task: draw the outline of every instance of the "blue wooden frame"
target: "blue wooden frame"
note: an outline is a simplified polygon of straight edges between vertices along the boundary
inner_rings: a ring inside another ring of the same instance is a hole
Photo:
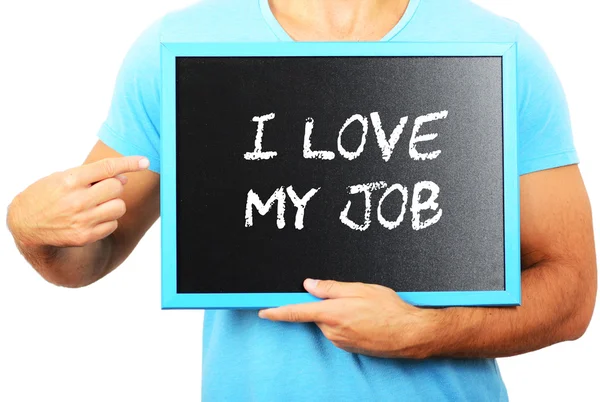
[[[162,95],[161,118],[161,177],[162,309],[222,308],[251,309],[315,301],[317,298],[307,293],[207,294],[178,294],[176,288],[176,163],[175,62],[177,57],[296,56],[501,56],[503,74],[504,188],[505,290],[495,291],[397,292],[403,299],[412,304],[423,306],[464,306],[519,305],[521,301],[519,182],[517,163],[517,138],[516,43],[483,43],[407,42],[403,43],[375,42],[285,42],[263,43],[163,43],[161,48]]]

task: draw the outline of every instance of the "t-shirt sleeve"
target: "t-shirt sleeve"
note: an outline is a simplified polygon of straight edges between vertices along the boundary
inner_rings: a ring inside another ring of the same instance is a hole
[[[120,68],[115,84],[111,103],[108,115],[97,133],[97,137],[104,143],[124,156],[137,155],[146,156],[150,162],[149,170],[160,172],[160,19],[146,29],[136,40],[127,53]]]
[[[569,112],[564,91],[556,73],[542,48],[531,36],[521,29],[519,33],[517,49],[518,103],[518,169],[520,175],[542,170],[572,164],[579,162],[573,141]]]

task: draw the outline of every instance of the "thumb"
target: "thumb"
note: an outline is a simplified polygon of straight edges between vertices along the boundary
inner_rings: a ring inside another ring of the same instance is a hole
[[[332,280],[319,280],[308,278],[304,282],[304,287],[309,293],[317,297],[326,299],[348,297],[355,297],[364,295],[366,285],[358,282],[343,282]]]

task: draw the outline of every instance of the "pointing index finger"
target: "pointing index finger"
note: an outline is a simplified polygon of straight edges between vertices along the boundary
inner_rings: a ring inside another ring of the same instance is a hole
[[[319,301],[315,302],[312,302],[282,306],[281,307],[264,309],[259,311],[259,317],[275,321],[300,322],[319,322],[325,317],[323,315],[331,312],[326,301]]]
[[[78,176],[79,181],[85,184],[90,184],[125,173],[140,171],[149,168],[149,160],[142,156],[126,156],[128,157],[107,158],[79,167]]]

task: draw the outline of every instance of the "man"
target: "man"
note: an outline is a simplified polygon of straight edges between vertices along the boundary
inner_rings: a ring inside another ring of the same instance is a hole
[[[203,341],[203,400],[312,401],[462,400],[487,401],[507,400],[507,394],[494,358],[528,352],[562,341],[577,339],[587,330],[595,302],[597,277],[589,201],[577,165],[565,97],[555,73],[540,47],[515,23],[494,15],[465,0],[254,0],[206,0],[192,7],[169,14],[146,30],[131,48],[120,71],[109,115],[98,133],[99,139],[83,166],[52,174],[31,185],[14,199],[6,218],[19,250],[45,279],[60,286],[79,287],[95,282],[120,265],[159,215],[159,117],[160,91],[159,38],[205,42],[276,41],[281,40],[518,42],[518,90],[519,168],[521,184],[522,306],[511,308],[461,308],[427,309],[407,305],[391,289],[369,284],[306,280],[304,288],[324,301],[261,311],[206,311]]]

